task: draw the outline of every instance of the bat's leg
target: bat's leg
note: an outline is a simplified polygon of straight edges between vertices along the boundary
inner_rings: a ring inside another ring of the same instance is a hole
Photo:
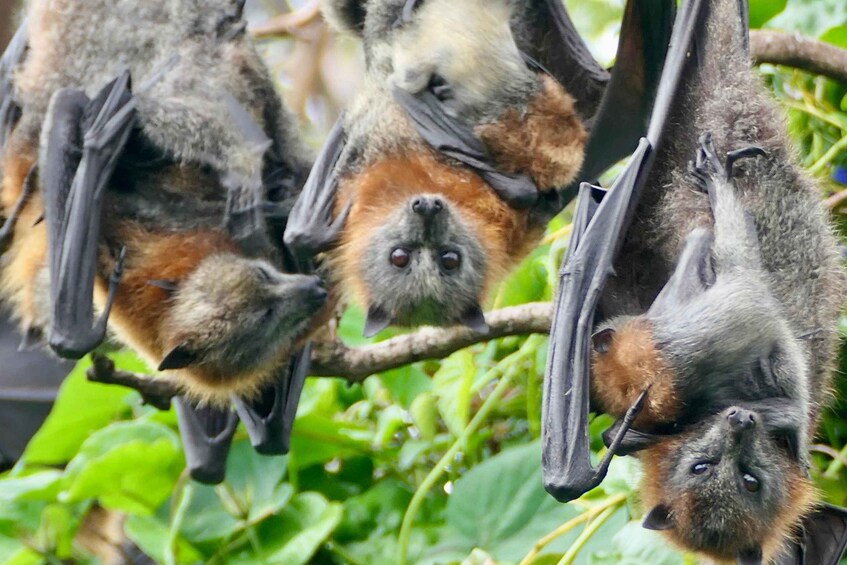
[[[290,447],[290,439],[299,400],[308,370],[311,353],[311,345],[307,345],[303,350],[293,357],[290,363],[281,369],[277,381],[263,392],[261,397],[251,402],[234,396],[233,401],[237,412],[249,434],[253,447],[261,454],[270,455],[287,454]]]
[[[120,258],[110,279],[109,298],[100,319],[93,327],[93,289],[96,276],[103,194],[129,136],[134,122],[134,107],[128,72],[124,73],[105,87],[91,101],[78,89],[61,89],[54,94],[42,136],[44,148],[39,165],[40,179],[48,228],[48,247],[52,309],[51,325],[48,340],[52,349],[62,357],[79,358],[99,345],[105,337],[106,323],[122,267]]]
[[[766,155],[760,147],[752,146],[728,153],[725,166],[717,155],[709,134],[704,134],[700,140],[700,144],[692,171],[695,178],[708,195],[715,222],[715,236],[714,251],[717,267],[721,269],[752,269],[761,263],[758,237],[754,219],[737,197],[732,176],[735,164],[739,159],[756,157]]]
[[[24,181],[21,194],[0,230],[0,256],[2,256],[8,249],[12,242],[16,225],[22,211],[28,202],[34,190],[35,186],[34,178],[37,167],[33,166],[27,175]]]
[[[222,408],[207,406],[200,407],[181,397],[176,397],[175,404],[189,472],[193,479],[204,484],[219,484],[225,477],[227,457],[238,422],[238,415],[228,407]]]

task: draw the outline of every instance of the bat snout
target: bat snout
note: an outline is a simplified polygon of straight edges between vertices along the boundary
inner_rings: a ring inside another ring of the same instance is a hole
[[[752,429],[756,426],[758,418],[752,411],[736,407],[732,407],[726,413],[726,417],[731,429],[736,432],[740,432]]]
[[[418,196],[411,200],[410,205],[412,212],[421,216],[427,219],[431,219],[443,211],[445,207],[445,205],[442,199],[438,197],[426,196]]]

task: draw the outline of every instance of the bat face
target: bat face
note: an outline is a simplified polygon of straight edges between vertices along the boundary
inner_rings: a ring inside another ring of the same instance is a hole
[[[503,0],[472,0],[464,2],[455,2],[451,0],[427,0],[417,3],[410,19],[395,29],[389,50],[392,72],[389,80],[392,85],[413,93],[421,91],[434,81],[438,83],[435,88],[447,100],[448,112],[474,121],[498,116],[506,108],[526,104],[528,95],[538,88],[536,75],[529,70],[518,49],[510,27],[513,9],[510,2]]]
[[[644,501],[649,510],[644,527],[665,531],[672,540],[682,546],[722,560],[768,558],[780,550],[785,537],[812,506],[813,488],[785,443],[767,433],[761,413],[735,406],[727,409],[703,422],[682,436],[644,452],[645,476]]]
[[[447,198],[434,194],[419,194],[400,204],[385,224],[371,236],[364,253],[362,264],[362,277],[371,299],[369,310],[371,317],[389,318],[389,322],[401,325],[439,325],[462,322],[469,314],[479,312],[479,301],[485,285],[487,265],[485,252],[472,230],[464,222],[459,211]]]
[[[314,315],[322,309],[327,299],[327,292],[322,286],[318,277],[280,273],[267,261],[246,259],[238,255],[223,253],[209,256],[176,289],[164,325],[163,340],[168,352],[159,369],[187,369],[210,387],[220,386],[229,389],[238,384],[255,387],[255,380],[244,376],[261,372],[288,353],[299,339],[305,336]]]

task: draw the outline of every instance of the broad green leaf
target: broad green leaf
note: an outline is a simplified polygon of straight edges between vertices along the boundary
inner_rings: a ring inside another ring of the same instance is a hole
[[[614,536],[613,542],[622,557],[635,560],[641,563],[653,565],[684,565],[684,559],[682,555],[670,547],[658,532],[644,529],[638,521],[630,521]]]
[[[460,436],[469,421],[470,413],[471,390],[476,373],[476,367],[473,356],[466,348],[453,354],[442,362],[442,366],[435,374],[433,378],[433,389],[441,416],[451,433],[455,436]]]
[[[62,477],[62,472],[55,470],[46,470],[37,472],[27,476],[10,478],[0,480],[0,502],[41,500],[50,501],[55,499],[59,491],[59,484]]]
[[[432,390],[433,385],[430,377],[415,365],[408,365],[408,366],[385,372],[380,374],[379,378],[390,393],[393,399],[405,408],[410,407],[413,401],[421,394]]]
[[[329,502],[318,493],[304,493],[299,495],[278,515],[263,522],[255,529],[260,545],[259,549],[251,547],[246,548],[227,561],[234,565],[261,563],[285,565],[297,565],[307,563],[318,548],[330,535],[341,520],[342,508],[339,503]]]
[[[410,412],[414,424],[418,429],[421,438],[427,441],[432,441],[435,437],[438,431],[438,424],[437,419],[438,415],[437,400],[433,394],[428,392],[418,396],[412,404],[410,408]]]
[[[395,532],[399,527],[412,495],[408,486],[395,479],[388,479],[382,481],[363,494],[349,498],[344,503],[344,513],[343,518],[333,538],[343,543],[353,540],[363,540],[373,536],[380,536]]]
[[[247,441],[237,441],[232,446],[227,461],[226,479],[224,488],[228,487],[230,494],[236,498],[239,508],[249,510],[244,517],[251,522],[261,519],[278,510],[290,500],[292,489],[290,485],[282,482],[287,470],[287,456],[266,456],[258,454]]]
[[[749,0],[749,11],[750,27],[754,29],[761,28],[767,22],[786,9],[787,0]]]
[[[132,513],[149,514],[168,498],[184,466],[178,436],[166,426],[150,422],[136,421],[114,424],[92,435],[81,447],[79,453],[68,466],[63,483],[62,499],[71,502],[97,498],[103,506]]]
[[[377,429],[374,436],[373,447],[374,451],[379,451],[387,447],[393,440],[395,435],[398,431],[406,428],[408,415],[407,411],[396,405],[391,405],[380,411],[377,422]]]
[[[331,417],[313,413],[302,417],[297,418],[292,437],[292,444],[291,451],[297,467],[304,468],[317,464],[321,464],[335,458],[364,453],[370,453],[374,434],[364,424],[338,420]]]
[[[43,426],[30,442],[23,456],[24,460],[29,464],[53,465],[66,463],[75,455],[82,444],[93,432],[104,427],[114,421],[128,416],[130,411],[126,398],[135,392],[123,387],[111,386],[88,382],[84,374],[90,366],[90,362],[87,358],[80,361],[61,386],[55,405]],[[112,356],[119,368],[133,371],[144,371],[144,365],[133,356],[122,354]]]
[[[165,563],[167,554],[172,553],[176,558],[177,564],[193,564],[205,562],[204,555],[181,537],[177,537],[175,547],[169,550],[169,543],[170,535],[169,528],[155,517],[148,516],[130,515],[123,527],[128,537],[143,551],[158,563]]]
[[[191,484],[191,499],[181,525],[180,534],[188,541],[196,546],[201,547],[205,544],[212,546],[218,545],[238,531],[241,526],[240,521],[225,509],[217,490],[226,488],[196,484]]]
[[[840,25],[829,29],[821,35],[820,39],[825,42],[835,45],[842,48],[847,49],[847,25]]]

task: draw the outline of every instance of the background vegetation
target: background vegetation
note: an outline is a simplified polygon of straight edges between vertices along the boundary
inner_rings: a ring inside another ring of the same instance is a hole
[[[51,415],[15,468],[0,477],[0,564],[95,562],[76,535],[92,508],[101,507],[125,514],[124,535],[159,563],[501,563],[682,564],[696,561],[668,548],[655,533],[641,529],[637,496],[638,463],[630,458],[616,458],[604,485],[573,503],[561,506],[543,492],[540,477],[540,398],[547,344],[546,336],[501,339],[465,349],[439,362],[422,363],[371,377],[362,385],[349,386],[337,379],[309,379],[301,401],[290,456],[258,457],[240,430],[231,451],[226,483],[214,488],[188,481],[174,414],[143,406],[133,390],[87,383],[84,373],[89,361],[82,361],[65,383]],[[319,22],[294,30],[292,39],[263,40],[260,44],[288,100],[301,116],[309,140],[317,144],[358,82],[362,62],[354,41],[333,39]],[[847,187],[832,180],[847,167],[847,86],[791,69],[762,66],[760,72],[786,110],[805,165],[823,180],[821,187],[843,232],[847,227],[841,193]],[[753,0],[753,25],[789,29],[847,47],[847,5],[841,0]],[[496,293],[494,308],[551,299],[569,232],[568,210],[552,222],[544,242]],[[814,456],[814,476],[826,500],[847,505],[847,387],[839,372],[836,400],[824,419]],[[612,58],[623,0],[568,0],[568,7],[602,61]],[[362,313],[351,308],[341,321],[339,335],[350,345],[361,344]],[[288,9],[283,1],[247,2],[251,20],[257,23]],[[119,369],[147,371],[131,353],[114,356]],[[603,416],[591,425],[595,449],[603,448],[598,434],[611,422]]]

